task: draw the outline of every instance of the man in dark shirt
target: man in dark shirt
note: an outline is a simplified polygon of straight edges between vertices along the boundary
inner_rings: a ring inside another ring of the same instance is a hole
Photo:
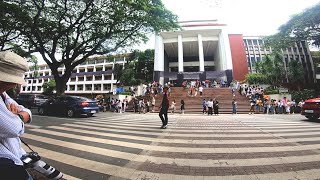
[[[168,116],[167,116],[169,105],[168,91],[169,87],[168,86],[164,86],[163,91],[163,98],[162,102],[160,106],[160,109],[159,116],[162,122],[162,124],[161,129],[165,129],[167,128],[168,120]]]

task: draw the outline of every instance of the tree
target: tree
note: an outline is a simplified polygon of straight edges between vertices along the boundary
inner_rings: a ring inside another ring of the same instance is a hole
[[[265,76],[266,78],[266,83],[270,83],[272,85],[279,85],[284,81],[285,77],[284,64],[282,58],[282,56],[278,53],[272,53],[274,54],[264,56],[266,57],[261,61],[256,63],[256,67],[257,73],[258,73]]]
[[[43,94],[48,95],[52,95],[53,93],[56,89],[56,84],[54,80],[48,80],[50,81],[46,82],[42,85],[43,89]]]
[[[135,50],[129,55],[128,62],[124,65],[124,71],[122,65],[118,65],[118,64],[115,65],[114,72],[116,76],[117,81],[124,85],[136,85],[141,83],[139,82],[152,82],[153,78],[154,55],[154,50],[152,49],[148,49],[144,51]]]
[[[266,84],[268,83],[267,78],[265,74],[257,73],[253,73],[251,74],[247,74],[246,77],[246,82],[248,82],[250,84],[257,84],[255,85],[262,84]]]
[[[288,64],[289,68],[288,72],[288,76],[289,82],[293,83],[291,84],[296,84],[298,87],[299,92],[300,90],[300,86],[302,82],[304,79],[304,70],[301,63],[298,61],[290,61]]]
[[[3,0],[1,6],[7,6],[11,5],[16,8],[11,9],[7,7],[5,16],[15,17],[13,19],[2,18],[0,26],[7,26],[13,22],[17,25],[9,28],[14,30],[11,35],[18,34],[18,39],[12,43],[23,42],[24,47],[29,53],[38,52],[50,68],[56,82],[57,90],[57,94],[62,94],[65,90],[66,84],[71,75],[73,69],[93,55],[106,55],[132,45],[147,41],[147,35],[151,33],[170,30],[178,28],[176,16],[166,9],[160,0],[119,0],[115,1],[109,0],[105,1],[91,0],[41,0],[37,1],[33,0]],[[58,69],[61,65],[65,65],[65,70],[64,74],[59,74]]]
[[[265,39],[266,44],[271,45],[271,47],[279,49],[280,48],[290,47],[294,42],[307,41],[312,44],[319,47],[320,45],[320,2],[318,4],[312,7],[305,10],[301,13],[292,16],[290,20],[286,23],[279,27],[279,31],[277,34],[270,36]]]

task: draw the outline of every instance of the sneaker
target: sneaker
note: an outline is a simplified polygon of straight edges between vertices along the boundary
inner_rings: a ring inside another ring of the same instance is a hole
[[[167,125],[163,126],[163,129],[166,129],[167,127]]]
[[[160,128],[161,129],[165,128],[164,127],[163,124]]]

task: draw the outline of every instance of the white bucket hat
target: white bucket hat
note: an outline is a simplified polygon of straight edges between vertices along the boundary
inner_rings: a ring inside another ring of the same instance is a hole
[[[0,81],[7,82],[15,83],[18,84],[25,85],[27,84],[24,79],[24,74],[28,69],[28,64],[26,60],[20,56],[12,52],[8,51],[2,51],[4,52],[0,52]]]

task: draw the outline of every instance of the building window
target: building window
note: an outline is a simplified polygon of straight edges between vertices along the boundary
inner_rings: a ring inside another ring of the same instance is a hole
[[[103,84],[103,87],[104,91],[110,91],[111,87],[111,85],[109,84]]]
[[[96,67],[96,72],[101,72],[103,68],[101,67],[97,68]]]
[[[93,76],[86,76],[86,81],[92,81],[93,80]]]
[[[111,80],[112,76],[111,78],[111,75],[104,75],[104,80]]]
[[[75,82],[76,81],[76,77],[72,77],[71,79],[70,77],[70,82]]]
[[[96,91],[100,91],[101,89],[101,85],[99,84],[95,84],[94,87],[95,92]]]
[[[78,81],[84,81],[84,77],[78,77]]]
[[[90,84],[86,85],[85,86],[85,90],[87,91],[91,91],[92,89],[92,85]]]
[[[95,75],[95,80],[98,81],[102,80],[102,75],[97,75],[96,77]]]
[[[78,91],[83,91],[83,85],[78,85],[77,88]]]
[[[259,56],[256,57],[257,62],[261,61],[261,57]]]

